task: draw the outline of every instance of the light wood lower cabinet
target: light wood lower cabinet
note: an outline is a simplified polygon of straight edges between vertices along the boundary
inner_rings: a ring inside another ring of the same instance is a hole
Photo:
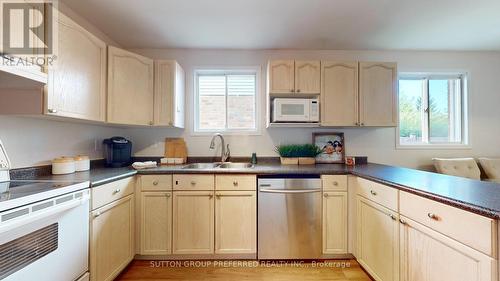
[[[373,278],[378,281],[395,281],[399,280],[399,229],[398,214],[378,204],[360,196],[357,196],[357,216],[356,220],[357,224],[357,257],[358,261]]]
[[[219,191],[216,193],[215,208],[215,254],[249,254],[256,253],[256,234],[257,230],[256,225],[256,191]]]
[[[401,217],[400,240],[401,238],[401,281],[446,281],[450,280],[477,281],[488,281],[497,280],[496,271],[496,261],[488,256],[482,253],[460,243],[431,229],[413,221],[405,217]]]
[[[345,254],[348,252],[347,247],[347,192],[323,192],[323,254]]]
[[[140,255],[166,255],[171,254],[172,218],[172,192],[142,192],[141,195],[140,212],[141,216],[140,229]]]
[[[90,225],[91,229],[90,248],[90,269],[92,281],[104,281],[113,280],[129,263],[133,259],[135,250],[134,247],[134,195],[130,195],[121,198],[91,212],[91,221]]]
[[[173,254],[212,254],[214,251],[214,191],[173,191],[173,216],[172,220],[173,238]]]

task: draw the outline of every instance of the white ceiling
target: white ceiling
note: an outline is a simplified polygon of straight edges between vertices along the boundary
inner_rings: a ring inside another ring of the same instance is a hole
[[[410,50],[500,50],[500,0],[495,0],[61,0],[76,12],[94,24],[105,33],[124,47],[131,48],[218,48],[241,49],[277,49]]]

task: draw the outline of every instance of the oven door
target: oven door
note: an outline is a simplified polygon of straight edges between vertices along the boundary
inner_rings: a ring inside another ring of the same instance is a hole
[[[0,280],[4,281],[25,280],[50,281],[56,280],[67,281],[77,280],[88,271],[89,215],[89,190],[84,190],[79,192],[63,195],[55,198],[1,213],[0,238]]]
[[[273,122],[309,122],[310,118],[310,112],[309,100],[305,99],[290,99],[276,98],[274,101],[274,107]]]

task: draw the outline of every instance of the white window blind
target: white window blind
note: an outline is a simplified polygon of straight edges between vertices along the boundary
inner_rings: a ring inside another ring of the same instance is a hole
[[[205,71],[197,73],[197,90],[196,105],[197,117],[195,123],[195,131],[199,132],[250,131],[254,131],[257,129],[256,118],[256,105],[257,77],[256,73],[241,73],[240,71],[230,72]]]

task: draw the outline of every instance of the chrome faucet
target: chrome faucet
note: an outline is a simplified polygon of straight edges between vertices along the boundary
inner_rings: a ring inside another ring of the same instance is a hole
[[[222,134],[220,133],[216,133],[212,138],[210,145],[210,149],[214,149],[215,147],[215,141],[216,137],[220,137],[221,141],[222,148],[221,151],[221,162],[226,162],[226,160],[230,157],[230,153],[229,144],[226,146],[224,138]]]

